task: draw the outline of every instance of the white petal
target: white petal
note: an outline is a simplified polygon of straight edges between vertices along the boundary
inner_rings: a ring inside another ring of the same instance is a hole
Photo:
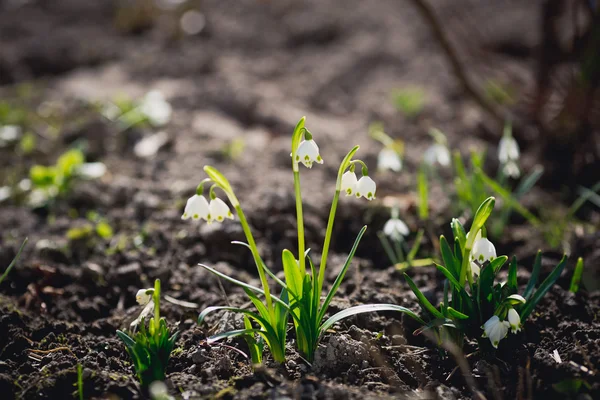
[[[508,312],[508,321],[511,327],[511,332],[515,333],[521,330],[520,326],[521,320],[520,322],[520,317],[517,311],[512,308],[510,308]]]
[[[199,196],[197,194],[188,199],[182,218],[185,220],[191,218],[195,220],[203,219],[208,221],[209,210],[209,206],[208,202],[204,196]]]
[[[400,157],[396,151],[392,149],[388,148],[383,148],[380,152],[378,156],[378,170],[391,170],[397,172],[401,170],[402,166],[402,162]]]
[[[504,165],[502,170],[504,174],[505,175],[509,177],[516,178],[520,177],[520,170],[518,166],[515,161],[511,160],[510,160],[505,164]]]
[[[436,143],[431,146],[425,151],[424,156],[424,162],[429,165],[432,166],[437,163],[443,166],[448,166],[450,163],[450,154],[448,148],[442,144]]]
[[[149,120],[152,125],[157,126],[162,126],[169,122],[172,112],[172,107],[165,99],[160,91],[153,90],[146,94],[140,106],[140,110]]]
[[[496,251],[493,243],[486,238],[481,238],[476,240],[471,251],[471,260],[477,260],[481,264],[487,261],[491,261],[496,258]]]
[[[386,222],[383,228],[383,231],[385,235],[394,239],[399,240],[404,236],[407,236],[409,233],[409,229],[407,225],[401,220],[397,218],[392,218]]]
[[[341,191],[345,192],[347,196],[352,195],[356,189],[356,185],[358,181],[358,180],[355,173],[350,171],[346,171],[342,176],[341,185]]]
[[[233,215],[230,210],[227,204],[223,200],[216,198],[211,200],[209,207],[209,219],[214,220],[220,222],[224,221],[225,218],[233,219]]]
[[[494,315],[484,324],[484,337],[488,337],[493,346],[497,348],[500,341],[507,335],[510,324],[506,321],[500,321],[498,316]]]
[[[481,275],[480,274],[480,268],[478,264],[472,261],[471,260],[470,264],[473,277]]]
[[[371,200],[375,198],[376,187],[376,183],[368,176],[362,176],[358,181],[356,185],[356,189],[355,196],[358,198],[362,196],[369,200]]]
[[[524,304],[526,301],[526,300],[523,296],[516,294],[515,294],[508,296],[507,299],[515,300],[519,302]]]

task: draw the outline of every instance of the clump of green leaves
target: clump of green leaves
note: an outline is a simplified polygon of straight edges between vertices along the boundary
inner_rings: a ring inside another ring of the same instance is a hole
[[[263,348],[268,346],[275,362],[285,362],[285,348],[288,321],[291,317],[296,333],[296,344],[300,352],[308,361],[312,361],[319,341],[325,331],[344,318],[361,313],[377,311],[398,311],[406,313],[417,320],[422,321],[415,313],[403,307],[390,304],[376,304],[355,306],[342,311],[326,319],[328,308],[343,280],[366,228],[360,231],[344,264],[328,292],[322,297],[328,253],[340,193],[371,199],[375,198],[376,183],[368,176],[368,169],[364,162],[353,158],[359,147],[354,147],[344,158],[339,168],[323,246],[320,264],[317,268],[309,256],[310,249],[305,248],[302,199],[300,183],[300,163],[310,168],[316,163],[324,163],[312,134],[305,126],[305,118],[301,118],[293,133],[291,151],[296,204],[298,240],[298,257],[287,249],[281,254],[285,281],[281,280],[266,266],[259,253],[246,218],[229,182],[217,169],[207,166],[203,169],[209,177],[201,182],[194,196],[189,199],[182,218],[204,219],[208,222],[221,222],[233,216],[226,204],[215,195],[214,189],[218,188],[226,194],[239,219],[248,242],[241,244],[249,248],[253,256],[261,282],[261,288],[239,281],[205,265],[200,265],[210,272],[243,288],[257,311],[227,306],[208,307],[199,315],[199,323],[203,322],[207,314],[220,309],[244,314],[245,325],[243,329],[218,334],[210,338],[210,342],[236,336],[245,336],[253,362],[261,362]],[[269,283],[268,276],[281,287],[279,297],[274,295]],[[203,185],[212,182],[210,193],[210,205],[203,195]],[[361,166],[362,178],[356,179],[355,165]]]
[[[138,294],[138,302],[150,301],[146,305],[142,314],[134,327],[139,325],[139,331],[128,334],[122,331],[118,330],[117,335],[124,343],[127,351],[133,362],[136,373],[142,385],[146,386],[155,381],[163,381],[165,378],[166,369],[176,340],[179,332],[171,333],[167,325],[165,318],[160,318],[160,280],[156,279],[155,284],[153,289],[146,289],[142,295]],[[154,317],[149,320],[147,328],[144,313],[151,309],[152,305],[154,310]]]
[[[398,111],[404,114],[406,117],[411,118],[418,116],[421,112],[425,104],[425,94],[423,90],[419,88],[406,88],[395,90],[392,94],[393,102]]]
[[[37,205],[43,205],[59,196],[63,195],[70,190],[78,168],[85,163],[85,155],[78,149],[70,149],[61,155],[58,159],[55,165],[46,166],[38,165],[32,166],[29,172],[29,175],[33,188],[31,195],[31,201]]]
[[[433,329],[437,338],[441,342],[449,340],[462,347],[465,337],[479,340],[480,348],[485,349],[487,341],[482,341],[483,336],[489,338],[492,346],[497,347],[499,343],[507,334],[509,329],[517,333],[530,314],[559,277],[566,264],[566,255],[541,284],[537,287],[541,264],[541,253],[538,252],[527,287],[522,294],[518,294],[517,275],[517,261],[514,257],[509,264],[507,282],[497,282],[497,276],[503,266],[508,261],[508,256],[496,256],[496,250],[492,243],[485,237],[485,225],[493,211],[495,199],[491,196],[482,203],[475,214],[471,228],[468,234],[457,219],[453,219],[451,225],[454,237],[453,241],[448,242],[444,236],[440,236],[440,243],[443,265],[436,264],[436,268],[446,277],[443,301],[437,308],[427,300],[409,276],[404,274],[408,283],[428,317],[429,322],[417,332]]]

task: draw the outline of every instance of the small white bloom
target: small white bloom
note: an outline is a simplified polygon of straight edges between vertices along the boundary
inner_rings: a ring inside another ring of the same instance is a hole
[[[559,354],[557,349],[555,349],[551,355],[551,356],[558,364],[562,363],[562,360]]]
[[[203,219],[209,222],[209,215],[210,213],[209,204],[205,197],[196,194],[189,198],[187,202],[185,207],[184,212],[181,218],[184,220],[191,218],[195,220]]]
[[[473,275],[480,275],[480,265],[487,261],[491,261],[496,258],[496,250],[492,242],[485,238],[478,238],[474,243],[473,247],[471,251],[470,256],[471,267]]]
[[[140,106],[140,110],[148,119],[151,124],[158,127],[166,125],[170,121],[172,112],[172,107],[165,99],[161,91],[154,90],[147,93]]]
[[[513,178],[519,178],[520,174],[520,170],[516,162],[512,160],[509,160],[505,165],[504,163],[502,170],[504,175]]]
[[[521,330],[520,326],[521,322],[520,317],[518,313],[514,308],[510,308],[508,312],[508,321],[510,325],[512,333],[516,333]]]
[[[76,171],[79,176],[86,179],[96,179],[102,177],[106,173],[107,169],[106,165],[101,162],[92,162],[88,163],[85,163],[77,167]]]
[[[216,198],[211,200],[209,207],[209,211],[208,220],[209,223],[213,221],[223,222],[225,218],[234,219],[233,215],[228,206],[224,201],[218,198]]]
[[[447,147],[439,143],[435,143],[428,148],[424,153],[423,158],[425,163],[431,166],[435,165],[436,163],[442,166],[446,167],[450,165],[450,153]]]
[[[347,196],[349,196],[353,194],[356,189],[356,185],[358,181],[358,180],[355,173],[350,171],[346,171],[342,176],[341,185],[341,191],[345,192]]]
[[[7,125],[3,126],[0,126],[0,142],[6,142],[4,143],[15,142],[20,138],[22,131],[20,127],[15,125]]]
[[[300,162],[304,164],[308,168],[312,168],[313,161],[323,165],[323,160],[319,153],[319,148],[315,141],[311,139],[312,140],[305,140],[301,142],[296,152],[296,162]]]
[[[401,219],[397,218],[391,218],[384,224],[383,231],[385,235],[397,241],[401,241],[403,237],[408,235],[410,231],[408,227]]]
[[[518,161],[520,154],[519,147],[515,139],[511,136],[503,136],[499,143],[498,156],[500,163],[505,164],[511,161]]]
[[[506,298],[512,301],[510,302],[514,305],[520,303],[524,304],[525,302],[526,304],[526,300],[523,296],[516,294],[514,294],[509,296]]]
[[[150,288],[146,289],[139,289],[136,295],[136,301],[141,305],[146,305],[151,301],[154,290],[153,288]]]
[[[497,348],[500,341],[505,338],[508,332],[510,325],[508,321],[500,321],[498,316],[494,315],[483,325],[484,332],[482,336],[490,339],[490,341],[494,348]]]
[[[402,161],[400,157],[396,151],[390,148],[383,148],[378,155],[378,169],[383,171],[384,170],[390,170],[398,172],[402,169]]]
[[[358,181],[355,187],[355,195],[357,198],[364,197],[369,200],[373,200],[375,197],[376,187],[376,183],[368,176],[362,176]]]

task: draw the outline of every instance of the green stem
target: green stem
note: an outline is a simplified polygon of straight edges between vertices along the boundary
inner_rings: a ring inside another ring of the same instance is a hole
[[[323,284],[326,265],[328,254],[332,233],[335,217],[337,206],[340,194],[340,190],[336,190],[332,203],[329,216],[324,242],[322,253],[321,261],[319,269],[318,284],[318,295],[320,296],[322,289]]]
[[[294,171],[294,181],[296,204],[297,221],[298,239],[298,255],[299,267],[303,278],[306,272],[305,265],[305,251],[304,230],[303,217],[302,200],[299,171]]]
[[[246,218],[241,207],[236,200],[237,205],[235,207],[237,213],[244,232],[252,253],[259,275],[264,292],[267,305],[267,308],[271,314],[272,318],[274,318],[274,310],[272,304],[272,300],[268,283],[265,273],[262,267],[262,261],[259,255],[257,247],[251,232]]]
[[[161,286],[160,279],[156,279],[155,282],[153,295],[154,299],[153,299],[155,304],[154,309],[154,323],[157,328],[159,326],[160,316],[160,298]]]

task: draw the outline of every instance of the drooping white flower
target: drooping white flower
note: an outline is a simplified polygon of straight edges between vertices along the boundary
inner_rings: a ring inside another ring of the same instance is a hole
[[[501,139],[499,143],[498,156],[500,163],[505,164],[511,161],[518,161],[520,154],[519,147],[514,137],[508,135],[504,135]]]
[[[209,207],[208,222],[216,221],[219,222],[223,222],[225,218],[232,219],[234,218],[233,215],[228,206],[224,201],[218,198],[216,198],[211,200]]]
[[[520,303],[522,304],[526,303],[526,299],[522,296],[517,294],[514,294],[509,296],[508,295],[507,299],[510,300],[511,304],[515,305],[516,304]]]
[[[296,162],[300,162],[304,164],[308,168],[312,168],[313,163],[316,162],[323,165],[323,160],[319,153],[319,148],[314,140],[310,139],[311,140],[305,140],[300,143],[296,152]]]
[[[358,181],[358,180],[355,173],[350,171],[346,171],[342,176],[341,185],[341,191],[345,192],[347,196],[349,196],[353,194],[356,189],[356,185]]]
[[[510,308],[508,312],[508,314],[507,318],[511,328],[511,333],[515,333],[521,330],[520,326],[521,322],[520,317],[518,313],[514,308]]]
[[[510,325],[508,321],[500,321],[498,316],[494,315],[487,321],[485,323],[483,327],[484,331],[482,337],[486,337],[490,339],[490,341],[494,348],[497,348],[500,341],[505,338],[508,332]]]
[[[20,127],[15,125],[5,125],[0,127],[0,143],[8,143],[17,141],[20,138],[22,131]]]
[[[375,197],[376,187],[376,183],[368,176],[365,175],[360,178],[356,184],[355,188],[355,195],[357,198],[364,197],[369,200],[373,200]]]
[[[431,166],[435,165],[436,163],[444,167],[450,166],[450,153],[447,147],[440,143],[436,143],[432,145],[424,152],[423,159],[425,163]]]
[[[378,169],[383,171],[384,170],[389,170],[393,171],[398,172],[402,169],[402,161],[398,153],[394,149],[388,148],[383,148],[378,155]]]
[[[480,265],[487,261],[491,261],[496,258],[496,250],[492,242],[485,238],[479,238],[475,240],[472,250],[471,248],[470,259],[471,268],[473,275],[480,275]]]
[[[145,305],[149,303],[152,298],[154,290],[153,288],[150,288],[146,289],[139,289],[136,295],[136,301],[141,305]]]
[[[189,198],[187,202],[185,207],[184,212],[181,218],[184,220],[191,218],[195,220],[204,219],[205,221],[209,221],[209,215],[210,213],[209,204],[205,197],[196,194]]]
[[[170,121],[172,113],[172,107],[165,99],[161,91],[153,90],[146,94],[140,106],[140,110],[148,119],[152,125],[158,127],[166,125]]]
[[[517,164],[514,160],[509,160],[508,162],[503,165],[502,171],[504,175],[513,178],[519,178],[520,174],[520,170]]]
[[[391,218],[384,224],[383,231],[385,235],[399,242],[404,237],[408,235],[410,231],[407,225],[401,219],[397,218]]]

